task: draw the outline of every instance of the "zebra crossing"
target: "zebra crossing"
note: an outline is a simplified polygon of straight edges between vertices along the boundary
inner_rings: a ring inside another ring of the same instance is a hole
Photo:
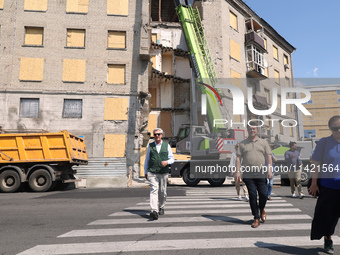
[[[64,254],[108,254],[148,252],[154,252],[163,251],[163,255],[168,251],[189,252],[194,255],[197,250],[230,249],[280,247],[323,247],[323,240],[311,241],[309,237],[311,221],[311,217],[289,203],[283,198],[274,196],[266,205],[267,221],[255,229],[250,228],[252,217],[249,204],[244,201],[237,201],[234,187],[206,188],[188,188],[185,196],[174,196],[168,197],[165,209],[165,215],[160,216],[158,220],[151,220],[149,216],[149,204],[146,199],[136,205],[111,214],[105,219],[99,219],[89,223],[81,229],[76,229],[58,236],[55,244],[38,245],[18,254],[20,255],[37,254],[41,255]],[[340,238],[334,235],[333,240],[335,244],[340,243]]]

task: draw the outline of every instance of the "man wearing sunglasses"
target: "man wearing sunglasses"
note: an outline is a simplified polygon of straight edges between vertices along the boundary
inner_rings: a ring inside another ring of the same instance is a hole
[[[156,128],[153,132],[155,141],[149,144],[146,156],[144,165],[145,177],[150,183],[150,205],[151,209],[150,216],[155,220],[157,220],[159,215],[164,215],[164,208],[167,194],[166,193],[168,179],[169,169],[169,165],[174,162],[174,157],[172,153],[170,145],[162,140],[163,132],[162,128]]]

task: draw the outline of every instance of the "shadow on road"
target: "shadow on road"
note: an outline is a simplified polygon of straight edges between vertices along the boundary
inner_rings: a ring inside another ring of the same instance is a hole
[[[301,255],[314,255],[325,254],[324,250],[321,248],[320,247],[316,248],[303,248],[295,247],[287,245],[279,245],[274,243],[256,242],[255,245],[260,248],[265,249],[266,249],[282,253],[282,254]],[[265,253],[266,252],[262,253],[265,254]]]

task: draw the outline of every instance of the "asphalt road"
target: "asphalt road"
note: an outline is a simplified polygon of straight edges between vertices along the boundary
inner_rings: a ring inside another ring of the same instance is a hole
[[[252,219],[248,203],[236,200],[235,189],[232,185],[214,188],[204,184],[194,188],[181,185],[170,185],[168,189],[168,198],[166,212],[158,221],[151,221],[147,215],[149,209],[147,200],[149,193],[148,188],[96,189],[79,189],[41,193],[24,192],[9,194],[0,193],[1,204],[0,209],[1,220],[0,235],[0,254],[122,254],[260,254],[325,254],[322,249],[322,242],[308,240],[316,199],[308,196],[303,199],[290,198],[290,187],[274,187],[273,200],[268,202],[267,207],[268,221],[255,230],[250,227]],[[339,238],[335,236],[336,250],[340,251]],[[339,226],[335,235],[340,236]]]

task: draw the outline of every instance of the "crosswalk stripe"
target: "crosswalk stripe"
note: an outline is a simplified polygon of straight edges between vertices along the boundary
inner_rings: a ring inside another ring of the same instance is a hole
[[[310,223],[301,223],[299,224],[261,224],[259,228],[252,229],[250,225],[235,225],[203,226],[192,226],[162,227],[164,226],[158,227],[130,228],[122,228],[98,229],[74,230],[59,236],[59,238],[72,237],[84,237],[89,236],[93,237],[96,236],[137,235],[167,234],[194,233],[225,232],[258,231],[270,231],[293,230],[305,230],[310,229],[311,225]]]
[[[238,208],[249,207],[249,204],[247,203],[231,204],[222,204],[224,205],[212,203],[211,204],[205,205],[193,205],[189,204],[185,205],[166,205],[166,210],[171,209],[175,209],[194,208]],[[271,207],[289,207],[293,206],[293,204],[287,203],[276,203],[278,204],[271,203],[273,204],[268,204],[267,203],[266,208]],[[127,210],[138,210],[145,209],[147,210],[151,207],[147,207],[146,205],[142,205],[140,206],[136,206],[125,208]]]
[[[138,218],[130,219],[132,218],[120,219],[104,219],[93,221],[87,225],[103,225],[124,224],[151,224],[175,222],[178,223],[201,222],[212,222],[210,221],[217,222],[215,221],[226,222],[245,221],[253,219],[251,215],[243,216],[238,215],[224,216],[219,216],[209,215],[209,217],[197,216],[199,217],[185,217],[167,218],[161,217],[156,221],[150,221],[144,218]],[[266,222],[273,220],[310,220],[312,219],[309,215],[305,214],[287,214],[283,215],[268,215]]]
[[[250,208],[246,208],[248,209],[232,209],[212,210],[185,210],[167,211],[166,214],[168,215],[172,215],[179,214],[177,215],[190,214],[208,214],[223,213],[227,214],[228,213],[249,213],[251,212]],[[145,215],[149,213],[149,211],[143,210],[134,210],[130,212],[117,212],[110,215],[108,216],[122,216],[141,215]],[[287,212],[287,208],[269,208],[267,210],[266,208],[267,215],[268,213],[277,212]],[[289,212],[301,212],[301,210],[297,208],[289,208]]]
[[[34,255],[75,254],[88,254],[116,252],[154,251],[160,251],[206,249],[241,248],[263,247],[279,247],[286,246],[291,247],[295,246],[299,247],[310,246],[320,246],[323,244],[323,240],[311,241],[309,236],[305,236],[267,237],[257,237],[239,238],[227,238],[205,239],[191,239],[169,240],[154,240],[134,241],[112,242],[73,243],[69,244],[41,245],[36,246],[16,255]],[[340,238],[334,236],[333,241],[336,245],[340,243]]]
[[[237,199],[235,196],[231,197],[227,197],[223,196],[225,197],[204,197],[206,198],[200,197],[167,197],[167,201],[237,201]],[[277,199],[272,199],[272,201],[275,201],[280,198],[275,198]],[[280,199],[282,199],[281,197]]]
[[[166,206],[171,205],[191,204],[227,204],[243,204],[241,203],[246,201],[243,199],[242,201],[234,200],[222,201],[220,200],[216,201],[209,199],[208,200],[200,201],[189,201],[191,200],[185,201],[166,201]],[[275,203],[287,203],[287,201],[285,200],[270,200],[266,202],[268,203],[266,204]],[[139,206],[140,205],[148,205],[151,203],[149,202],[141,202],[136,204]]]

